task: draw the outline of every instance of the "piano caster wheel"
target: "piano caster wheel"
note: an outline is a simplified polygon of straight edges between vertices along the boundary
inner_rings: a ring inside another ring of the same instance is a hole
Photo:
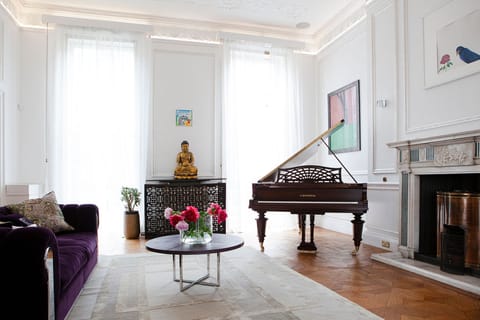
[[[264,252],[264,247],[263,243],[260,243],[260,246],[261,252]]]
[[[352,249],[351,255],[353,256],[356,256],[358,254],[359,248],[360,247],[355,247],[353,251]]]

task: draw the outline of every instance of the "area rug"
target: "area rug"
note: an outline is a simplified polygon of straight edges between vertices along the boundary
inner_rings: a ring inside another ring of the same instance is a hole
[[[173,281],[172,264],[172,256],[152,253],[134,254],[119,256],[100,256],[98,265],[90,277],[70,313],[68,319],[107,319],[134,320],[177,319],[182,320],[205,319],[258,320],[327,319],[382,319],[372,313],[342,297],[325,287],[276,262],[264,254],[250,247],[243,247],[237,250],[221,253],[220,287],[196,286],[180,293],[179,283]],[[206,272],[206,256],[184,256],[184,278],[195,279]],[[216,276],[216,255],[211,255],[211,275]]]

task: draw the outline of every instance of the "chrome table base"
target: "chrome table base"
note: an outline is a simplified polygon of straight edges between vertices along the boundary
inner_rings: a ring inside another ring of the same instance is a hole
[[[190,288],[195,285],[200,285],[218,287],[220,286],[220,252],[216,253],[217,259],[217,266],[216,270],[217,270],[216,282],[210,282],[204,281],[210,278],[210,254],[207,254],[207,274],[195,280],[188,280],[184,279],[183,260],[183,255],[179,253],[179,278],[177,278],[176,261],[175,254],[172,255],[173,261],[173,279],[175,282],[179,282],[180,287],[180,291],[182,292]],[[187,283],[187,285],[183,284]]]

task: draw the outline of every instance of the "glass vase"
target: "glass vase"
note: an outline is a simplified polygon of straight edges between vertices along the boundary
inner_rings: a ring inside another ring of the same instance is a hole
[[[212,217],[211,215],[207,215],[199,218],[196,222],[189,222],[189,229],[184,231],[180,231],[180,235],[182,243],[191,244],[205,244],[211,242],[212,238],[212,229],[213,231]]]

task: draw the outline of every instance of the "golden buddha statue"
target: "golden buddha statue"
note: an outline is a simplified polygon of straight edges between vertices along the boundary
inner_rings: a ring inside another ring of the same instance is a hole
[[[184,140],[181,144],[181,149],[182,151],[177,154],[176,161],[177,165],[175,170],[174,175],[176,179],[196,179],[198,170],[194,165],[194,158],[193,153],[189,151],[189,145],[188,141]]]

